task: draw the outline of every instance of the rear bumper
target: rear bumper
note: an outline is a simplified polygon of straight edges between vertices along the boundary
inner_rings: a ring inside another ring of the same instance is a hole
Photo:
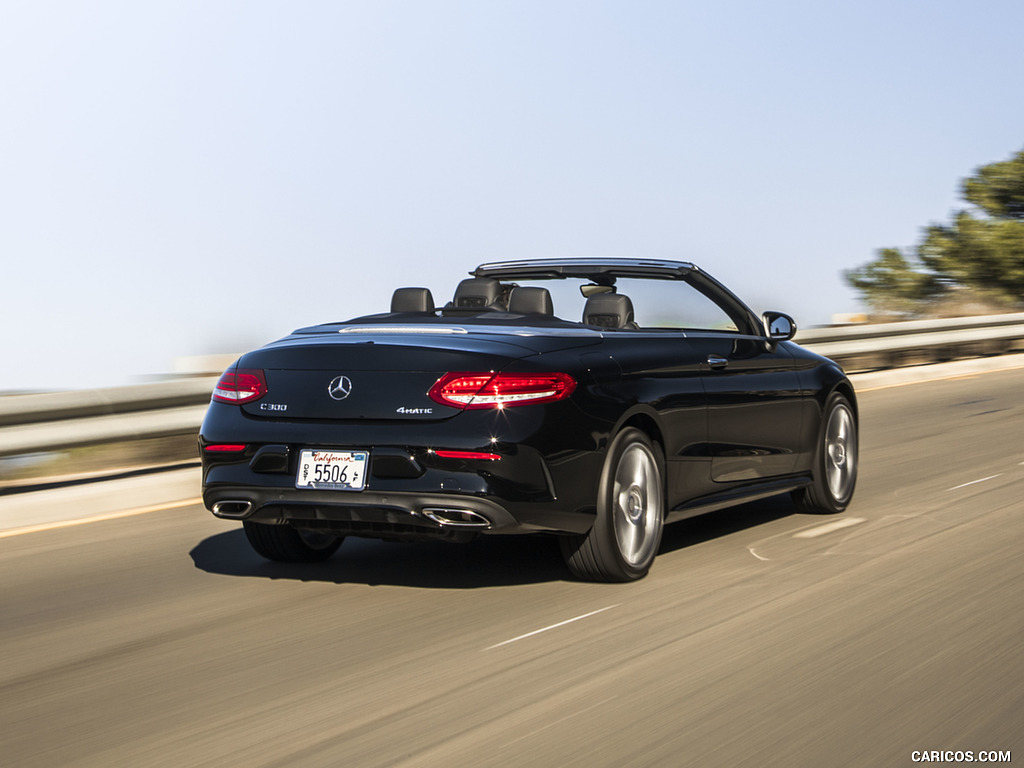
[[[496,494],[480,474],[462,473],[461,481],[451,473],[445,476],[443,485],[468,488],[478,484],[478,492],[447,492],[437,487],[424,487],[421,480],[390,481],[391,488],[356,491],[317,490],[265,484],[270,477],[253,473],[252,484],[237,476],[242,468],[234,467],[235,482],[205,482],[203,490],[204,505],[221,519],[246,520],[275,524],[287,523],[310,528],[327,528],[346,535],[391,538],[394,533],[447,536],[452,531],[511,534],[538,532],[586,533],[594,523],[595,507],[588,499],[557,498],[546,493],[513,493],[513,500]],[[216,476],[222,467],[208,468],[207,477]],[[273,480],[291,482],[291,476],[276,475]],[[404,484],[409,490],[396,489]]]
[[[523,448],[502,467],[492,466],[500,462],[452,460],[439,461],[443,466],[428,466],[407,454],[403,464],[396,463],[394,454],[379,448],[372,451],[367,487],[359,491],[295,488],[297,451],[272,445],[279,467],[269,471],[260,468],[267,455],[265,447],[252,446],[236,459],[204,456],[203,504],[220,518],[275,523],[286,522],[316,527],[319,522],[347,523],[353,536],[365,529],[371,537],[379,524],[389,526],[412,526],[421,533],[471,529],[481,533],[523,533],[537,531],[584,532],[592,525],[595,504],[590,497],[594,483],[565,484],[566,494],[559,494],[541,456]],[[576,469],[600,462],[581,454],[579,462],[569,462]],[[398,471],[411,472],[416,476],[394,476]],[[576,472],[573,481],[588,473]],[[382,474],[374,474],[378,465]]]
[[[203,500],[208,509],[221,518],[324,528],[373,537],[388,536],[395,532],[444,536],[453,531],[484,533],[524,533],[537,531],[584,533],[594,524],[598,480],[603,462],[602,438],[573,406],[558,402],[559,409],[532,408],[509,409],[510,413],[471,412],[441,423],[384,424],[376,423],[317,424],[254,419],[243,414],[236,406],[212,404],[199,435],[203,464]],[[299,451],[311,447],[367,450],[371,457],[364,490],[359,491],[295,488]],[[454,458],[438,455],[438,449],[494,453],[501,459]],[[241,452],[207,452],[202,448],[211,443],[245,444]]]
[[[357,493],[256,488],[250,487],[217,487],[204,491],[204,504],[221,519],[248,520],[269,524],[289,524],[299,527],[327,530],[345,535],[387,538],[443,538],[466,533],[514,533],[538,530],[532,526],[525,526],[508,510],[493,500],[463,495],[365,491]]]

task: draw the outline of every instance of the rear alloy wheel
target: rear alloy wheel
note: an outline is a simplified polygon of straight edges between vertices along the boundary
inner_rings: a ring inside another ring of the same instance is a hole
[[[844,511],[852,498],[856,484],[858,464],[858,436],[857,423],[851,405],[844,395],[834,391],[827,400],[814,461],[813,484],[794,493],[794,499],[803,511],[818,514],[834,514]]]
[[[660,450],[645,433],[629,426],[620,432],[612,442],[601,477],[596,520],[590,532],[582,536],[568,536],[561,539],[562,552],[570,569],[577,578],[593,581],[620,582],[638,580],[647,574],[661,543],[665,506],[662,460]]]
[[[294,528],[288,525],[272,525],[243,520],[243,529],[250,544],[257,553],[270,560],[285,562],[316,562],[325,560],[335,553],[345,538],[328,533]]]

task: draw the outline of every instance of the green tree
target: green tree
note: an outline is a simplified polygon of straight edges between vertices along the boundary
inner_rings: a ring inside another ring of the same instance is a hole
[[[861,293],[866,302],[876,310],[916,315],[927,314],[937,302],[965,294],[1002,308],[1015,308],[1024,305],[1024,153],[1023,149],[1010,159],[981,167],[962,183],[962,196],[974,209],[958,211],[950,225],[931,225],[925,229],[923,239],[909,258],[896,248],[883,248],[872,262],[844,273],[845,280]]]
[[[898,248],[879,249],[877,259],[857,269],[845,272],[844,277],[850,285],[860,291],[869,305],[881,312],[915,314],[923,304],[942,292],[943,288],[935,276],[923,271],[918,263],[907,258]]]
[[[977,170],[976,175],[965,180],[962,189],[964,198],[992,217],[1002,219],[1024,220],[1024,149],[1009,160],[990,164]]]

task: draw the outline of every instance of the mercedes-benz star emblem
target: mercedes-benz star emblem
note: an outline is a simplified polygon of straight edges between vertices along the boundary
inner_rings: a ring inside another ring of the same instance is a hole
[[[334,378],[330,383],[328,389],[329,395],[336,400],[343,400],[347,398],[351,392],[352,388],[352,381],[346,376],[342,375]]]

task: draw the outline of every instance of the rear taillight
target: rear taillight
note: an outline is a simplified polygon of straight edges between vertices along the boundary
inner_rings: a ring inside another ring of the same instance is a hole
[[[520,405],[537,404],[561,400],[569,396],[575,389],[576,383],[572,377],[563,373],[548,373],[534,374],[457,372],[446,374],[433,385],[428,394],[431,399],[441,404],[462,409],[506,408]]]
[[[263,370],[257,369],[240,369],[236,370],[230,370],[222,374],[213,391],[213,400],[218,402],[240,404],[254,401],[264,396],[268,390]]]

